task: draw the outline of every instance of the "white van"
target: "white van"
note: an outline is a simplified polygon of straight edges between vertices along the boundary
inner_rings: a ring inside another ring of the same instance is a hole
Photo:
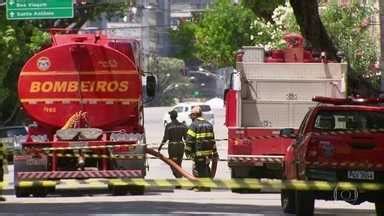
[[[214,124],[214,115],[209,105],[201,103],[179,103],[170,109],[169,111],[174,110],[178,113],[178,118],[177,116],[178,121],[184,123],[188,126],[191,124],[191,120],[189,116],[193,107],[197,106],[201,106],[200,107],[202,111],[203,118],[210,122],[213,126]],[[170,122],[171,122],[168,112],[164,114],[163,120],[163,124],[165,125]]]

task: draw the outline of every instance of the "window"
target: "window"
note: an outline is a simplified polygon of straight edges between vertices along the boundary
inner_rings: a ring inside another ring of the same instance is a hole
[[[211,107],[208,105],[200,105],[200,107],[202,112],[206,112],[211,111]]]
[[[375,129],[384,128],[384,112],[355,111],[321,111],[317,114],[315,122],[314,128],[322,130],[345,130],[366,129]]]
[[[312,109],[308,111],[304,118],[304,119],[301,124],[299,128],[298,134],[301,135],[304,133],[304,130],[307,123],[308,119],[310,115],[311,112],[312,114]]]

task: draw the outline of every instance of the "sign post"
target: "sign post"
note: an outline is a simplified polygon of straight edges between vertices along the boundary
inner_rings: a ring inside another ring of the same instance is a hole
[[[6,5],[7,20],[39,19],[52,19],[69,18],[73,18],[74,14],[73,7],[73,0],[7,0]]]

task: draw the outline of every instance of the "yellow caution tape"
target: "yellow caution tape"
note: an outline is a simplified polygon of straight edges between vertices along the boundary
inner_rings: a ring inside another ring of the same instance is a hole
[[[1,182],[0,180],[0,190],[6,187],[7,187],[8,183],[5,181]]]
[[[272,180],[246,179],[216,180],[212,179],[204,179],[204,178],[196,180],[180,179],[150,179],[133,178],[129,179],[98,179],[78,180],[74,179],[70,180],[50,181],[22,181],[18,183],[18,187],[35,187],[33,186],[49,187],[63,185],[72,188],[88,187],[93,188],[97,187],[98,188],[109,186],[142,186],[148,188],[172,188],[179,186],[184,188],[201,187],[205,187],[215,189],[262,189],[277,190],[281,189],[304,190],[312,190],[331,191],[336,188],[339,190],[360,190],[367,191],[384,190],[384,184],[380,183],[362,183],[340,182],[310,181],[290,180],[292,181]]]
[[[19,183],[18,181],[18,186],[21,187],[54,187],[58,184],[57,183],[56,181],[20,181]]]

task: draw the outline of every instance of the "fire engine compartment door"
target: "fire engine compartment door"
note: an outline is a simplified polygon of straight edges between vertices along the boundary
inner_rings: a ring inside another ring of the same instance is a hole
[[[247,100],[243,100],[241,110],[242,108],[241,125],[243,127],[250,127],[273,128],[298,128],[302,120],[310,107],[315,105],[312,101],[265,101]]]

